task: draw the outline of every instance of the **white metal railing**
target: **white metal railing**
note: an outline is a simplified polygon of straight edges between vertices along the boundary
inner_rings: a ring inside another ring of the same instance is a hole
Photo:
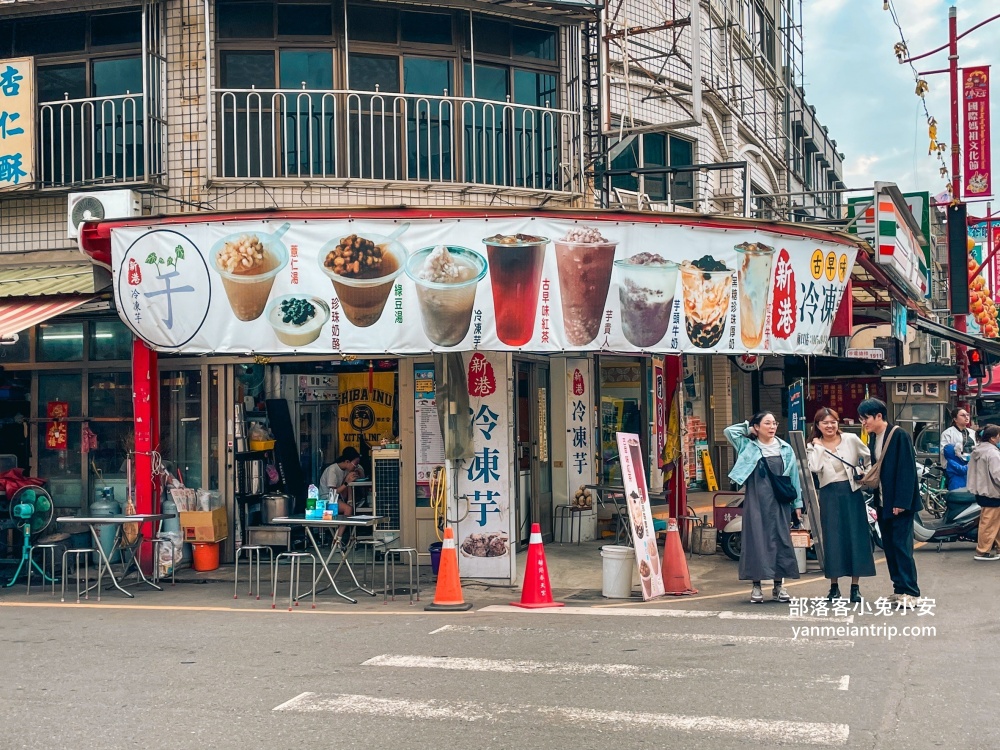
[[[472,184],[576,193],[582,191],[580,112],[465,97],[385,93],[380,91],[272,89],[215,89],[216,121],[216,173],[219,178],[316,180],[321,179],[363,179],[406,182]]]

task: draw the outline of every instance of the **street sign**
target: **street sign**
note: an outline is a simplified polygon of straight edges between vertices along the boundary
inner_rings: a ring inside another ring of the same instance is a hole
[[[881,361],[885,359],[885,351],[880,348],[850,348],[846,350],[846,358],[877,361]]]

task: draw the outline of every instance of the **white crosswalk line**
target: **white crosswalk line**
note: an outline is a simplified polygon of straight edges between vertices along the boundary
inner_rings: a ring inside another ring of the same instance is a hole
[[[362,666],[371,666],[397,668],[416,668],[479,672],[580,677],[598,675],[614,678],[626,678],[649,679],[664,681],[707,677],[713,675],[735,676],[749,674],[743,670],[695,668],[675,669],[659,669],[643,665],[616,663],[547,662],[530,660],[383,654],[362,662]],[[792,680],[810,684],[833,685],[844,691],[843,678],[821,675],[814,678],[792,678]]]
[[[784,647],[801,646],[839,648],[851,648],[855,645],[853,640],[798,638],[779,636],[762,636],[692,633],[678,633],[618,632],[585,630],[571,630],[548,628],[475,626],[467,625],[446,625],[430,633],[436,635],[446,633],[484,633],[496,635],[507,635],[549,633],[568,637],[579,636],[598,638],[612,638],[622,641],[666,641],[729,644],[772,645]]]
[[[795,622],[853,623],[853,615],[846,617],[812,617],[808,616],[794,617],[787,614],[775,613],[757,613],[726,611],[638,608],[627,609],[623,608],[573,607],[527,610],[508,605],[490,605],[476,611],[483,613],[509,613],[541,615],[571,616],[640,617],[653,617],[691,619],[720,619]]]
[[[451,720],[472,723],[480,722],[494,724],[501,718],[524,717],[529,720],[560,721],[574,727],[589,726],[619,731],[642,729],[655,729],[679,732],[730,736],[765,744],[784,744],[834,746],[847,744],[850,730],[847,724],[763,719],[741,719],[719,716],[691,716],[555,706],[487,704],[459,701],[398,699],[363,695],[339,694],[321,695],[307,691],[276,707],[273,711],[314,713],[327,712],[384,719],[388,717],[410,720]]]

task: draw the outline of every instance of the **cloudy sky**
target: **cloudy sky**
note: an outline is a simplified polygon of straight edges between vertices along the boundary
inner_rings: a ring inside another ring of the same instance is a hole
[[[906,191],[927,190],[933,195],[944,191],[945,181],[939,174],[939,162],[928,154],[927,125],[910,66],[897,63],[892,46],[901,39],[890,13],[883,10],[883,0],[803,0],[804,74],[807,101],[816,107],[818,116],[845,155],[845,181],[849,188],[869,186],[876,180],[895,182]],[[948,42],[948,10],[953,0],[891,0],[912,55],[921,54]],[[999,19],[959,40],[959,65],[992,64],[991,96],[993,100],[992,137],[994,152],[1000,150],[1000,24]],[[938,120],[938,139],[951,145],[949,118],[948,75],[927,76],[930,90],[926,97],[928,112]],[[998,0],[957,0],[959,33],[1000,12]],[[947,51],[916,62],[918,72],[948,67]],[[945,154],[950,168],[950,153]]]

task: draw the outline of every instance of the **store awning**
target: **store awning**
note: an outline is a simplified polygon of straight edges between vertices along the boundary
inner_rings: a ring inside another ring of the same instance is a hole
[[[49,298],[30,300],[10,300],[0,303],[0,338],[7,337],[81,306],[90,300],[90,296],[76,296],[72,297]]]
[[[909,317],[908,322],[917,328],[935,336],[947,339],[953,342],[984,351],[992,356],[1000,358],[1000,340],[988,339],[964,332],[960,332],[953,328],[918,316]]]
[[[82,261],[73,263],[38,265],[0,266],[0,298],[49,297],[60,295],[70,295],[93,294],[109,284],[110,277],[100,281],[92,262]]]

